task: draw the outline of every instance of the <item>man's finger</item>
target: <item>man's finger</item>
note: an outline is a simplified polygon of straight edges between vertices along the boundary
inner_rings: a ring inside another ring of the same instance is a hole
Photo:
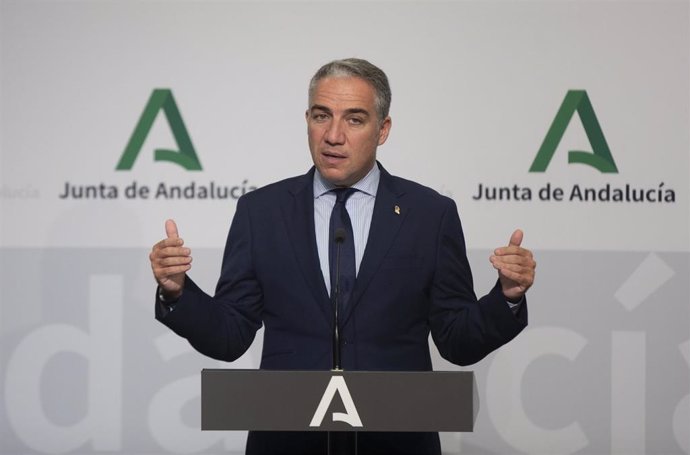
[[[181,247],[184,243],[182,239],[176,238],[166,238],[154,244],[153,250],[158,250],[171,247]]]
[[[161,249],[159,253],[159,257],[189,257],[192,251],[188,248],[174,246],[170,246]]]
[[[165,223],[165,227],[167,238],[177,238],[179,237],[177,228],[176,224],[173,219],[168,219]]]
[[[531,267],[536,263],[532,258],[528,256],[512,255],[502,255],[500,256],[492,256],[490,259],[492,263],[500,264],[514,264],[526,267]]]
[[[162,268],[181,265],[188,264],[192,262],[192,256],[174,256],[170,257],[161,258],[158,260],[156,265]]]
[[[520,246],[522,242],[524,234],[523,233],[519,228],[512,233],[509,243],[509,246]]]

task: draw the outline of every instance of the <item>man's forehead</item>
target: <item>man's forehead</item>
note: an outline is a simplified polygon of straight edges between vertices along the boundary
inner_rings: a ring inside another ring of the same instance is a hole
[[[369,111],[374,108],[375,98],[375,93],[373,88],[370,83],[363,79],[356,77],[328,77],[319,81],[316,86],[310,104],[310,109],[317,107],[341,108],[345,108],[349,109],[356,108]]]

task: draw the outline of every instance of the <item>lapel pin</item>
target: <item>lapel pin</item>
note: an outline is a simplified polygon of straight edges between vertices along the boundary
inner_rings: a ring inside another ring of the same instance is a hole
[[[394,211],[397,215],[400,215],[401,210],[399,206],[395,204]]]

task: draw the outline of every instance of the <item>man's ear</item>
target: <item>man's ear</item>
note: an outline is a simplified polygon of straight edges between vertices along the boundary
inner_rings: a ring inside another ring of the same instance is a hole
[[[387,116],[381,123],[379,132],[379,136],[378,145],[383,145],[386,141],[388,137],[390,130],[392,126],[392,120],[390,116]]]

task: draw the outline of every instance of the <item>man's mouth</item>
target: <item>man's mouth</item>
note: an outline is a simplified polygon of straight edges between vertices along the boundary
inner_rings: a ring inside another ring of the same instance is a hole
[[[341,154],[329,151],[324,151],[326,152],[322,152],[322,156],[328,160],[331,160],[335,161],[344,159],[347,157],[343,154]]]

